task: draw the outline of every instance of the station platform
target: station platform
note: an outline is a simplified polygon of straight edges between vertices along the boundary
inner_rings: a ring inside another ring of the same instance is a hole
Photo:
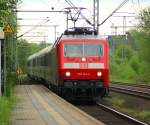
[[[15,90],[15,94],[17,98],[17,103],[15,108],[13,112],[12,111],[12,116],[10,122],[11,125],[104,125],[104,123],[100,122],[74,106],[55,94],[48,89],[42,85],[18,85]]]

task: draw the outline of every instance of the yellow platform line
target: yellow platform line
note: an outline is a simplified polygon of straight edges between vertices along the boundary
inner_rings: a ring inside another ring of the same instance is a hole
[[[46,110],[47,112],[48,110],[48,112],[54,119],[59,125],[70,125],[62,116],[51,107],[50,107],[48,103],[45,102],[45,101],[36,91],[32,90],[32,92],[36,97],[38,100],[43,106]]]

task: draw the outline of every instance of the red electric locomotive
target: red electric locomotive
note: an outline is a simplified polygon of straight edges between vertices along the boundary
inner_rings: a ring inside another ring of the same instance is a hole
[[[58,39],[53,46],[54,47],[48,47],[45,49],[33,55],[28,58],[28,75],[32,78],[45,80],[48,85],[51,88],[61,95],[66,97],[77,98],[90,98],[92,99],[96,97],[108,95],[109,85],[109,77],[108,54],[108,42],[105,40],[100,39],[97,35],[85,35],[85,33],[75,34],[72,32],[69,33],[68,31]]]

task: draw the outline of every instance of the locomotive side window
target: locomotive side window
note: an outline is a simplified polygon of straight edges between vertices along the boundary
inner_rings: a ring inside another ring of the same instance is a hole
[[[65,56],[82,56],[83,54],[83,46],[81,42],[81,44],[77,44],[69,43],[70,44],[65,44],[64,53]]]
[[[36,66],[36,59],[33,59],[33,67]]]
[[[45,66],[48,66],[49,64],[49,55],[47,54],[44,56],[45,60]]]
[[[27,64],[28,67],[30,67],[30,61],[28,61]]]
[[[103,48],[102,50],[102,45],[93,43],[87,43],[85,44],[84,45],[84,56],[102,56],[103,54],[103,50],[102,52]]]
[[[40,66],[40,58],[38,56],[37,61],[37,65]]]

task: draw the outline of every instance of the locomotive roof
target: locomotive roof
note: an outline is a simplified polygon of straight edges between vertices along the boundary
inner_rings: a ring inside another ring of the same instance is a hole
[[[64,31],[64,35],[86,35],[84,34],[89,35],[95,34],[96,36],[98,33],[96,29],[93,29],[93,27],[71,27],[69,28]]]
[[[27,60],[30,60],[37,57],[49,52],[51,50],[52,46],[49,46],[45,48],[40,51],[33,54],[34,55],[29,56]]]
[[[103,38],[98,35],[63,35],[61,38],[61,40],[70,39],[84,39],[82,40],[87,39],[92,39],[99,40]]]

